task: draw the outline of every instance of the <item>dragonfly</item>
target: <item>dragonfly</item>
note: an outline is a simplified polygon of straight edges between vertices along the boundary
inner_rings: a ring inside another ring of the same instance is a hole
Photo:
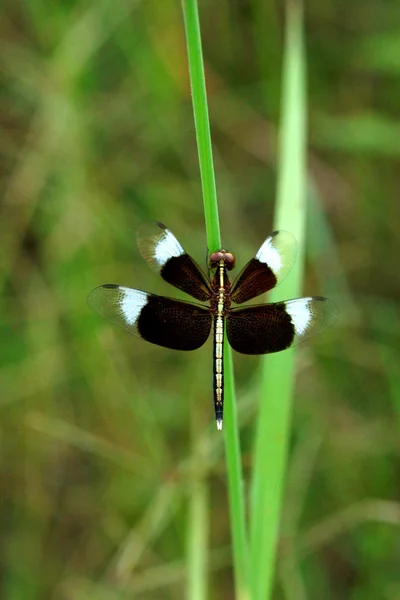
[[[112,323],[148,342],[173,350],[190,351],[200,348],[207,341],[213,329],[213,396],[217,429],[222,431],[224,400],[224,338],[225,332],[230,345],[237,352],[249,355],[260,355],[278,352],[297,345],[327,328],[336,320],[338,312],[335,303],[325,297],[317,296],[299,298],[277,302],[239,306],[278,286],[289,273],[296,256],[296,244],[294,236],[285,231],[276,231],[269,235],[255,254],[231,283],[229,273],[235,266],[235,255],[223,249],[210,253],[208,262],[209,272],[208,276],[185,250],[170,230],[162,223],[156,222],[140,228],[137,237],[139,251],[152,270],[161,276],[163,280],[192,297],[199,302],[189,302],[115,284],[105,284],[95,288],[88,295],[89,306]]]

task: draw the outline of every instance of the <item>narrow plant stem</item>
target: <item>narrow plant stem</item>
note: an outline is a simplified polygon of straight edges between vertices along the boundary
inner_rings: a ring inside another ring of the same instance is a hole
[[[187,600],[206,600],[208,597],[207,589],[208,559],[208,553],[207,549],[209,517],[208,513],[209,505],[207,484],[203,476],[201,466],[199,472],[193,474],[193,479],[190,496],[191,500],[189,505],[188,548],[188,579]]]
[[[239,431],[235,398],[233,363],[231,348],[225,336],[224,344],[225,362],[225,418],[224,425],[228,483],[232,535],[233,541],[233,561],[235,573],[236,593],[237,600],[246,600],[250,599],[249,582],[249,554],[247,534],[245,522],[245,506],[243,490],[241,457],[240,448]]]
[[[251,495],[251,559],[253,600],[265,600],[272,597],[274,573],[289,435],[290,414],[294,384],[294,350],[288,350],[283,353],[269,355],[263,362],[260,411],[257,425]],[[305,84],[302,26],[302,5],[300,1],[286,0],[286,26],[282,105],[282,124],[280,140],[280,151],[278,189],[275,222],[275,229],[281,228],[293,232],[299,244],[296,265],[289,277],[272,296],[273,301],[292,298],[300,295],[303,267],[303,246],[306,214],[305,197],[306,162],[305,139],[306,118],[305,97]]]
[[[206,224],[208,248],[215,250],[221,248],[216,191],[214,172],[205,80],[198,9],[196,0],[182,0],[185,25],[191,88],[202,185]],[[246,536],[240,448],[234,388],[232,355],[229,347],[225,340],[225,356],[224,360],[225,376],[225,415],[224,426],[231,525],[236,596],[238,600],[248,599],[247,589],[249,579],[248,566],[248,548]]]
[[[187,46],[192,99],[200,168],[207,235],[208,247],[216,249],[221,247],[221,241],[218,216],[218,209],[211,140],[204,68],[202,50],[200,27],[197,0],[182,0]]]

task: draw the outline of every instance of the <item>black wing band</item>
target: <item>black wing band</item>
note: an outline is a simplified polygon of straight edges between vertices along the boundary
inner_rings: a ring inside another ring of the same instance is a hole
[[[276,231],[269,236],[258,250],[254,258],[249,261],[237,277],[232,286],[231,293],[231,298],[234,303],[241,304],[270,290],[283,281],[289,272],[294,262],[296,254],[296,242],[294,238],[290,233],[283,231]]]
[[[227,317],[227,336],[230,344],[236,351],[246,354],[264,354],[277,352],[298,344],[320,332],[331,325],[336,320],[338,312],[335,303],[323,297],[308,297],[281,302],[254,306],[232,310]]]
[[[159,274],[165,281],[200,301],[205,301],[209,299],[211,295],[211,291],[208,280],[202,270],[192,258],[187,254],[179,242],[172,233],[161,223],[144,224],[138,229],[137,236],[137,242],[140,253],[154,271]]]
[[[112,284],[108,284],[93,289],[88,296],[88,304],[97,312],[111,322],[121,327],[130,333],[154,344],[172,349],[183,350],[193,350],[202,346],[209,336],[212,320],[211,314],[207,308],[196,304],[182,301]]]

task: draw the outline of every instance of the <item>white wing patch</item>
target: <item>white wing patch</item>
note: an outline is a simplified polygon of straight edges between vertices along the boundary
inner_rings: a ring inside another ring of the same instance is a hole
[[[162,235],[157,242],[154,247],[154,259],[161,268],[171,257],[177,257],[185,253],[183,248],[173,234],[167,229],[165,229]]]
[[[306,330],[312,319],[312,313],[310,305],[313,299],[311,297],[299,299],[294,303],[287,302],[286,306],[286,312],[290,315],[292,322],[294,326],[296,335],[302,335]]]
[[[282,259],[280,254],[276,248],[272,245],[273,237],[268,237],[258,251],[254,258],[258,259],[261,262],[267,264],[272,270],[277,277],[282,267]]]
[[[136,290],[120,286],[119,289],[120,294],[119,301],[120,309],[126,322],[130,325],[134,325],[138,318],[142,309],[146,304],[148,300],[148,294],[139,290]]]

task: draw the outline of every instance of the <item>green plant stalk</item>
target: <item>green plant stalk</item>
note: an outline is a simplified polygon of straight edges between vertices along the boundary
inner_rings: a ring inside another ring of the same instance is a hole
[[[294,380],[294,350],[288,350],[282,353],[271,355],[263,359],[260,410],[255,441],[254,464],[252,478],[250,523],[252,600],[267,600],[272,594],[281,508],[289,438],[289,429]],[[288,278],[271,296],[272,301],[293,298],[300,295],[303,270],[304,244],[306,213],[305,191],[306,175],[306,127],[305,72],[302,26],[302,5],[300,1],[286,0],[286,28],[284,58],[282,104],[282,125],[281,129],[277,201],[274,228],[288,230],[294,234],[298,243],[298,255],[295,266]]]
[[[218,216],[218,209],[211,140],[204,68],[202,51],[200,27],[197,0],[182,0],[184,17],[192,98],[196,135],[199,158],[200,170],[206,225],[208,247],[214,249],[221,248],[221,241]]]
[[[199,472],[193,475],[193,482],[191,488],[189,511],[188,544],[188,583],[187,596],[188,600],[204,600],[209,597],[207,591],[208,557],[207,547],[209,519],[208,514],[209,505],[208,500],[208,489],[200,467]]]
[[[239,433],[234,382],[232,351],[225,334],[224,345],[225,362],[224,384],[225,404],[225,414],[224,425],[229,497],[230,508],[231,528],[233,544],[233,559],[235,579],[236,596],[237,600],[248,600],[250,596],[249,583],[250,579],[249,566],[249,550],[248,539],[245,522],[245,507],[243,490],[244,492]]]
[[[215,250],[221,248],[217,201],[207,101],[198,9],[196,0],[183,0],[182,4],[184,17],[195,126],[199,158],[207,234],[208,248]],[[231,350],[225,339],[224,344],[225,355],[224,359],[225,375],[225,414],[224,427],[231,522],[236,597],[241,600],[248,598],[248,549],[245,525],[245,516],[242,479],[241,458],[233,378],[233,367]]]

